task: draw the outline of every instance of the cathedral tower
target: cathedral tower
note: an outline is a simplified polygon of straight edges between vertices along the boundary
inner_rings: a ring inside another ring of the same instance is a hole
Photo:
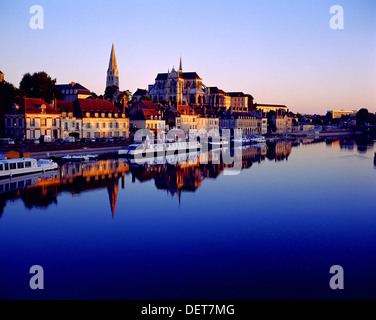
[[[116,59],[114,45],[112,44],[111,56],[110,57],[109,67],[107,72],[107,76],[106,87],[113,86],[117,86],[115,87],[119,88],[119,73],[118,71]]]

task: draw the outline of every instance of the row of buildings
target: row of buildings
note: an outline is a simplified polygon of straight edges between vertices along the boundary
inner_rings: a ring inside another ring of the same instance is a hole
[[[172,129],[180,129],[186,132],[199,132],[203,130],[207,132],[218,133],[223,129],[241,129],[244,135],[267,133],[267,119],[258,112],[225,114],[218,116],[212,109],[208,110],[198,107],[193,107],[185,105],[163,108],[150,101],[141,100],[131,108],[125,108],[121,110],[108,101],[99,99],[77,99],[73,101],[54,101],[51,105],[40,99],[25,98],[20,104],[14,104],[12,111],[4,115],[5,123],[5,136],[17,139],[38,139],[42,136],[49,136],[51,140],[64,139],[70,136],[77,138],[109,138],[113,137],[128,138],[131,132],[135,132],[139,129],[148,129],[157,134],[163,134]]]
[[[125,107],[121,110],[110,102],[102,99],[77,99],[73,101],[54,101],[51,105],[40,99],[25,98],[20,104],[14,104],[11,112],[4,114],[5,126],[5,136],[17,139],[38,139],[42,136],[49,136],[51,140],[64,139],[70,136],[77,138],[110,138],[115,137],[128,138],[131,132],[135,132],[139,129],[148,129],[157,134],[163,134],[172,129],[179,129],[185,132],[195,132],[199,133],[203,130],[212,134],[220,133],[222,129],[237,129],[242,131],[243,135],[250,135],[255,134],[262,135],[268,132],[268,120],[261,110],[241,113],[215,112],[217,110],[185,105],[162,107],[151,102],[142,100],[131,107]],[[274,120],[280,133],[292,131],[292,119],[280,110]]]
[[[148,90],[138,89],[133,96],[133,101],[117,101],[117,97],[121,96],[121,91],[117,91],[111,100],[93,97],[92,92],[78,83],[73,83],[56,85],[63,95],[63,101],[56,100],[49,104],[41,99],[26,98],[20,103],[14,105],[12,111],[4,115],[5,123],[5,136],[17,139],[38,139],[42,136],[49,136],[51,140],[64,139],[70,136],[77,138],[109,138],[113,137],[128,138],[131,132],[135,132],[139,129],[148,129],[153,131],[157,134],[163,134],[172,129],[181,129],[187,133],[191,131],[198,133],[203,130],[214,133],[219,133],[223,129],[237,129],[242,131],[243,135],[265,135],[268,131],[268,119],[276,129],[277,133],[286,133],[292,131],[292,119],[288,115],[288,107],[279,105],[254,105],[253,96],[239,92],[226,92],[216,87],[206,87],[202,80],[196,72],[183,72],[181,58],[178,72],[174,68],[166,73],[158,74],[153,85],[149,85]],[[112,45],[109,65],[107,73],[106,86],[119,88],[119,75],[114,46]],[[273,117],[266,116],[273,110]]]

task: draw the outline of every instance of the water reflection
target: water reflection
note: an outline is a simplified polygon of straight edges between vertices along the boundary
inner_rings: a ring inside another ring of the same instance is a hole
[[[177,196],[180,203],[183,192],[194,192],[200,188],[205,179],[217,179],[228,166],[219,161],[215,153],[203,153],[180,162],[175,165],[158,162],[151,163],[140,166],[124,160],[111,159],[82,163],[66,163],[61,166],[58,171],[47,175],[37,175],[0,181],[0,218],[8,201],[13,201],[18,198],[22,199],[26,208],[46,208],[57,203],[58,195],[64,192],[68,192],[73,196],[80,193],[103,189],[107,190],[111,213],[113,218],[115,217],[119,186],[125,190],[125,175],[131,175],[133,184],[137,181],[141,183],[153,181],[157,189],[165,190],[173,196]],[[240,171],[250,169],[254,163],[260,163],[267,160],[277,162],[288,161],[294,147],[302,145],[324,142],[320,140],[306,139],[299,141],[279,141],[265,145],[244,147],[242,151],[242,158],[237,160],[241,167]],[[344,150],[352,150],[356,147],[358,153],[364,153],[373,146],[373,142],[361,138],[357,140],[345,138],[338,140],[326,140],[325,142],[328,147]],[[376,157],[374,163],[376,169]]]

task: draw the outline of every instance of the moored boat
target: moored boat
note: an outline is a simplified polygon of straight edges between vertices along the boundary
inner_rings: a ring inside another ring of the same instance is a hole
[[[266,142],[266,138],[263,136],[253,136],[250,138],[250,142],[252,143],[259,144],[265,144]]]
[[[138,156],[141,157],[160,157],[166,155],[166,156],[181,153],[193,151],[201,151],[202,146],[199,142],[195,141],[191,142],[177,141],[178,142],[162,143],[155,144],[143,143],[129,145],[127,149],[118,151],[118,157],[126,157],[130,158]]]
[[[59,167],[54,161],[48,159],[44,159],[38,160],[30,158],[22,158],[18,159],[9,159],[0,161],[0,178],[18,176],[30,174],[40,172],[45,172],[55,170]]]

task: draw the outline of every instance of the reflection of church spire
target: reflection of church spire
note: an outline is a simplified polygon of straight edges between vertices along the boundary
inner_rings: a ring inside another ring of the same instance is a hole
[[[119,186],[119,184],[118,180],[114,180],[113,184],[107,186],[107,188],[109,196],[110,203],[112,214],[113,219],[115,215],[115,214],[117,198]]]

